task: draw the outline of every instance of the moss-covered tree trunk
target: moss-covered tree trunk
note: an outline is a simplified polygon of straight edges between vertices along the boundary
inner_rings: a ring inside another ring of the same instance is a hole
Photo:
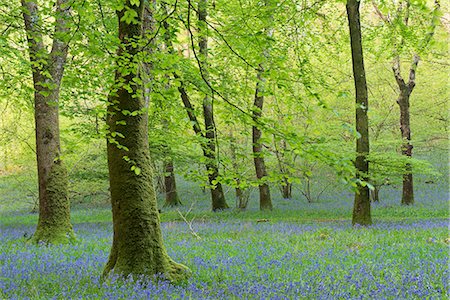
[[[141,40],[143,29],[144,1],[139,1],[139,7],[129,1],[124,1],[124,8],[117,12],[119,23],[119,32],[120,46],[118,52],[117,70],[115,76],[115,85],[110,95],[109,100],[107,123],[109,127],[108,144],[107,148],[114,232],[112,249],[103,276],[107,276],[111,272],[124,276],[133,275],[145,275],[152,276],[156,274],[162,275],[167,280],[175,282],[182,280],[188,276],[188,269],[184,266],[173,261],[168,255],[163,244],[155,193],[152,183],[152,173],[149,153],[147,104],[142,94],[143,89],[138,83],[140,78],[139,73],[138,61],[142,59],[140,44],[134,42]],[[124,15],[126,11],[131,9],[135,13],[136,17],[132,22],[128,22]],[[152,13],[152,9],[148,8],[145,12]]]
[[[46,49],[40,27],[40,21],[38,5],[35,1],[22,0],[23,15],[28,41],[30,59],[32,66],[34,89],[34,98],[36,145],[36,149],[39,189],[39,219],[36,231],[33,236],[33,241],[48,243],[66,243],[75,237],[70,220],[70,203],[68,197],[68,184],[67,171],[60,158],[59,115],[58,103],[60,87],[68,50],[68,44],[65,40],[68,32],[67,21],[70,16],[70,9],[65,0],[58,0],[56,4],[55,33],[50,54]]]
[[[364,66],[362,43],[360,19],[359,9],[360,5],[360,0],[348,0],[346,6],[349,26],[351,45],[353,72],[354,81],[356,93],[356,129],[359,134],[356,143],[356,154],[355,165],[356,169],[357,189],[355,194],[352,223],[362,225],[368,225],[372,224],[371,213],[371,204],[369,194],[369,187],[362,182],[368,182],[369,178],[369,163],[367,159],[369,152],[368,109],[368,96],[366,78]]]

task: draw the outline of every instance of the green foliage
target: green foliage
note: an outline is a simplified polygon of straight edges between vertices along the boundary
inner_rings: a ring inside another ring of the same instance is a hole
[[[208,65],[210,87],[204,82],[195,55],[199,38],[192,6],[189,25],[187,3],[174,0],[155,6],[156,35],[130,41],[132,47],[141,53],[137,57],[152,67],[150,79],[142,88],[143,80],[137,77],[128,89],[149,90],[149,111],[120,111],[124,115],[138,116],[149,112],[150,144],[151,154],[160,166],[164,160],[173,159],[177,173],[204,186],[207,174],[202,166],[205,162],[199,144],[205,139],[193,134],[191,124],[182,105],[178,88],[183,85],[203,128],[201,103],[206,92],[212,95],[217,131],[217,158],[221,173],[218,179],[232,188],[251,189],[259,183],[255,178],[251,148],[251,109],[254,96],[258,64],[267,60],[264,116],[257,125],[263,130],[263,152],[270,175],[262,180],[277,186],[286,180],[300,188],[310,180],[317,186],[317,194],[324,186],[321,179],[334,184],[354,185],[353,148],[359,133],[354,130],[351,69],[346,20],[342,17],[343,5],[337,2],[290,2],[280,5],[270,0],[264,5],[257,1],[216,1],[208,6],[209,15],[206,26],[210,37]],[[410,1],[408,27],[404,23],[406,9],[398,11],[392,1],[374,1],[383,15],[390,15],[391,23],[382,22],[370,3],[362,7],[364,46],[370,95],[370,110],[373,180],[383,180],[387,176],[392,183],[401,180],[399,169],[406,161],[398,155],[400,140],[398,126],[397,90],[392,84],[391,58],[397,50],[404,66],[414,52],[421,53],[420,71],[411,104],[414,153],[420,156],[435,149],[447,149],[448,130],[447,101],[449,94],[446,69],[448,33],[438,19],[441,13],[426,1]],[[116,10],[126,10],[123,17],[130,23],[137,21],[121,1],[102,1],[76,1],[71,5],[73,18],[70,23],[70,50],[62,86],[60,103],[63,158],[75,169],[69,172],[73,202],[103,202],[107,197],[107,171],[103,154],[93,154],[90,144],[102,149],[105,136],[120,147],[122,131],[110,132],[105,125],[107,97],[113,89],[113,73],[118,45]],[[0,100],[0,172],[8,174],[21,170],[33,169],[33,132],[31,68],[25,49],[26,41],[19,3],[0,3]],[[43,2],[41,26],[44,44],[52,37],[52,4]],[[413,172],[431,177],[436,176],[425,162],[413,160]],[[136,74],[137,64],[121,56],[120,61],[124,73]],[[45,68],[45,56],[40,53],[39,66]],[[273,36],[268,36],[263,30],[269,26],[273,28]],[[139,174],[140,167],[130,162],[130,168]],[[165,43],[167,36],[173,44],[173,52]],[[270,55],[265,59],[261,53],[270,47]],[[140,0],[129,1],[130,6],[141,5]],[[286,142],[286,149],[279,148],[282,142]],[[74,171],[82,164],[82,172]],[[435,35],[428,39],[432,28]],[[159,47],[146,47],[153,43]],[[126,126],[122,121],[117,125]]]

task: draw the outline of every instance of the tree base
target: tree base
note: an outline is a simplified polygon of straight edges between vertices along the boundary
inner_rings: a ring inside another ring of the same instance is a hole
[[[37,244],[42,243],[47,245],[50,244],[62,244],[73,243],[76,239],[75,234],[71,226],[67,227],[61,227],[57,228],[53,226],[47,226],[39,225],[32,237],[30,241]]]
[[[122,278],[127,278],[131,276],[133,278],[145,278],[149,280],[158,280],[169,281],[170,283],[177,284],[184,282],[191,276],[191,271],[187,266],[174,262],[171,258],[164,254],[165,261],[162,265],[158,265],[158,269],[155,269],[151,262],[146,265],[144,264],[135,265],[135,261],[126,261],[132,263],[132,265],[118,265],[116,259],[116,265],[112,265],[111,256],[102,275],[102,280],[105,280],[109,276],[116,275]]]

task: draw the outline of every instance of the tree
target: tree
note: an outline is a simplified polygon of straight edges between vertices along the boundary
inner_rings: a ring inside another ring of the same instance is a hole
[[[356,95],[356,130],[358,134],[356,142],[356,157],[355,161],[356,173],[356,189],[354,203],[352,223],[362,225],[370,225],[372,222],[370,209],[369,186],[367,185],[369,178],[369,162],[367,158],[369,151],[368,114],[368,97],[366,77],[364,67],[359,7],[361,2],[357,0],[348,0],[346,6],[350,35],[352,59],[353,73]]]
[[[216,160],[216,132],[212,98],[209,93],[205,93],[203,101],[203,114],[205,126],[205,144],[203,147],[205,156],[207,160],[206,166],[212,199],[212,210],[214,211],[228,208],[221,183],[217,180],[219,175],[218,164]],[[207,16],[207,10],[208,0],[199,0],[198,7],[198,11],[199,53],[198,58],[201,65],[202,76],[206,83],[210,85],[209,81],[208,62],[208,26],[206,22]]]
[[[41,23],[37,1],[22,0],[23,15],[28,42],[29,53],[33,76],[34,94],[36,145],[36,151],[39,187],[39,219],[36,231],[33,237],[34,242],[57,243],[66,242],[75,237],[70,220],[70,203],[68,197],[68,182],[67,171],[61,159],[59,124],[59,93],[68,51],[69,28],[68,23],[70,16],[70,7],[67,0],[56,0],[56,8],[52,46],[49,54],[44,43],[45,39],[41,31]]]
[[[392,66],[394,77],[398,86],[398,96],[396,101],[400,109],[400,128],[402,140],[402,146],[401,153],[405,156],[411,159],[413,147],[411,140],[410,109],[410,97],[416,85],[416,72],[420,58],[417,52],[413,54],[413,57],[409,71],[408,79],[406,82],[401,73],[401,65],[400,54],[405,44],[405,38],[401,33],[400,36],[394,36],[394,56]],[[396,11],[392,21],[391,17],[385,16],[374,2],[373,3],[377,15],[393,30],[398,26],[400,32],[407,30],[410,25],[410,16],[411,4],[409,0],[401,1],[397,4]],[[414,204],[413,172],[411,163],[406,163],[404,167],[401,205],[410,205]],[[437,22],[439,22],[437,12],[440,6],[439,1],[435,0],[435,7],[429,29],[419,43],[419,51],[424,49],[430,42],[434,34]]]
[[[269,49],[265,48],[263,51],[262,56],[266,63],[260,63],[257,70],[257,81],[255,91],[252,114],[253,121],[254,123],[252,127],[252,146],[255,170],[257,178],[259,181],[260,209],[263,210],[271,210],[273,207],[268,183],[263,181],[267,176],[267,172],[262,150],[263,146],[261,139],[262,135],[262,132],[258,124],[262,116],[262,113],[264,101],[264,94],[266,91],[265,83],[266,84],[265,72],[267,71],[265,65],[267,62],[269,55]],[[267,27],[264,29],[267,37],[267,41],[272,38],[273,32],[272,28]],[[268,2],[263,2],[266,7]]]
[[[199,121],[194,111],[194,107],[188,94],[182,78],[174,71],[172,76],[179,82],[178,89],[183,104],[189,119],[191,121],[194,132],[200,140],[200,144],[205,160],[205,166],[208,178],[209,187],[211,194],[212,210],[217,211],[229,208],[225,198],[222,185],[219,179],[219,168],[216,156],[216,130],[214,118],[213,102],[209,91],[204,94],[202,106],[205,130],[203,131]],[[208,54],[207,12],[207,0],[200,0],[198,4],[198,23],[199,41],[198,43],[199,51],[198,55],[195,49],[193,39],[194,38],[190,27],[190,17],[192,5],[190,1],[188,3],[188,20],[187,24],[190,35],[193,50],[197,60],[203,80],[209,87]],[[166,32],[164,39],[165,44],[169,54],[174,54],[174,49],[170,34],[170,27],[168,22],[164,21],[164,25]]]
[[[152,172],[150,160],[148,136],[148,105],[143,94],[142,79],[142,63],[143,59],[150,59],[147,51],[143,51],[143,45],[148,46],[143,39],[143,26],[145,2],[128,0],[122,1],[116,12],[119,22],[119,35],[120,44],[117,54],[117,68],[115,74],[115,84],[110,94],[109,100],[107,122],[109,129],[107,149],[114,231],[112,248],[102,276],[106,276],[111,272],[125,276],[130,275],[151,275],[159,274],[169,281],[176,282],[182,280],[188,276],[189,272],[186,267],[173,261],[168,255],[163,244],[155,192],[152,183]],[[153,18],[153,8],[148,6],[145,12],[148,18]]]

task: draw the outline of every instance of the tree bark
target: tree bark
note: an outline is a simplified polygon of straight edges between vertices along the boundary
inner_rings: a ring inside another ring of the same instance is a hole
[[[103,273],[104,277],[112,272],[121,276],[136,275],[152,276],[161,275],[164,279],[175,282],[185,279],[189,274],[188,268],[175,262],[169,257],[163,244],[156,198],[154,188],[152,184],[152,172],[150,160],[148,137],[148,121],[147,106],[142,87],[136,83],[135,79],[140,77],[140,68],[137,61],[141,52],[136,41],[142,38],[143,27],[144,1],[139,1],[139,7],[129,1],[124,2],[125,8],[117,12],[119,23],[119,36],[120,44],[117,55],[117,67],[115,75],[115,84],[110,94],[108,108],[107,122],[109,129],[107,149],[114,232],[111,252]],[[128,23],[123,18],[126,9],[132,9],[136,14],[137,22]],[[145,12],[152,14],[154,10],[150,9]]]
[[[350,35],[352,56],[353,74],[356,93],[356,131],[360,134],[356,141],[356,157],[355,162],[357,185],[357,189],[355,194],[352,223],[362,225],[368,225],[372,224],[370,206],[369,187],[362,182],[369,182],[369,163],[367,159],[369,152],[368,109],[368,96],[366,79],[364,67],[360,20],[360,15],[359,11],[360,1],[356,0],[348,0],[346,6],[347,11]]]
[[[267,174],[265,163],[262,151],[262,145],[261,141],[262,131],[259,129],[257,124],[260,119],[262,115],[263,104],[264,102],[263,87],[264,81],[263,74],[264,70],[261,64],[259,69],[257,77],[258,81],[256,86],[255,95],[254,99],[252,116],[254,123],[252,127],[252,141],[253,145],[252,147],[254,159],[254,164],[257,178],[259,181],[260,209],[263,210],[270,210],[273,208],[271,199],[270,190],[267,182],[263,182],[264,178]]]
[[[60,158],[59,111],[58,107],[60,87],[68,51],[68,42],[61,39],[68,31],[67,21],[70,16],[70,9],[66,0],[60,0],[56,1],[55,33],[50,54],[46,49],[39,26],[40,20],[38,6],[35,1],[22,0],[23,15],[28,42],[30,60],[32,64],[32,69],[34,89],[34,103],[37,163],[39,187],[39,219],[36,231],[33,236],[33,242],[56,243],[65,243],[75,238],[70,219],[70,204],[68,196],[68,183],[67,170]]]
[[[402,154],[408,157],[412,157],[412,152],[413,146],[411,142],[410,111],[410,96],[415,86],[415,73],[420,59],[418,55],[414,55],[413,62],[410,69],[408,82],[406,83],[402,77],[400,69],[400,59],[397,55],[394,60],[393,67],[393,73],[399,88],[399,95],[397,100],[400,110],[400,128],[402,139]],[[403,183],[401,204],[406,205],[410,205],[414,204],[414,200],[413,177],[411,164],[406,163],[405,167],[405,171],[403,175]]]

